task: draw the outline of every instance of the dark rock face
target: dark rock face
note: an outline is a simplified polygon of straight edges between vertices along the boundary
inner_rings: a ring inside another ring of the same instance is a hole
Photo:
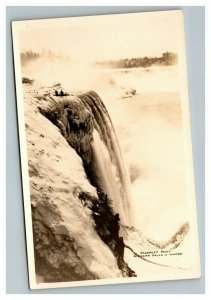
[[[135,273],[127,264],[124,260],[124,246],[125,248],[123,237],[119,237],[120,223],[119,225],[120,219],[118,214],[114,214],[110,203],[110,199],[103,192],[98,190],[98,199],[94,198],[87,194],[82,192],[79,196],[79,198],[86,207],[87,204],[92,211],[92,216],[95,222],[97,232],[101,238],[109,247],[117,259],[117,263],[120,270],[121,270],[124,277],[136,277]]]
[[[59,128],[62,134],[70,145],[71,147],[75,149],[78,154],[82,159],[85,165],[89,164],[91,160],[91,142],[93,138],[92,135],[94,126],[93,121],[92,115],[76,97],[67,97],[69,96],[63,98],[60,102],[51,101],[52,105],[45,107],[40,107],[40,112],[44,115],[55,125]]]
[[[33,84],[34,80],[32,79],[30,79],[26,77],[22,77],[22,83],[25,84]]]

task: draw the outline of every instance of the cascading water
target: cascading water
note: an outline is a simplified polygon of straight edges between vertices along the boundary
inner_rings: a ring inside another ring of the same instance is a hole
[[[114,211],[119,213],[124,220],[126,218],[127,210],[124,206],[121,195],[122,193],[122,186],[120,178],[118,176],[116,166],[112,163],[109,152],[104,143],[100,137],[99,133],[94,129],[93,136],[92,151],[93,155],[92,170],[93,168],[98,179],[99,185],[106,194],[108,194],[109,198],[113,200],[113,205]]]
[[[93,116],[94,122],[93,139],[91,143],[92,155],[90,167],[97,179],[97,182],[100,187],[108,196],[112,201],[113,207],[115,212],[120,214],[122,223],[130,224],[130,207],[131,203],[130,196],[130,186],[129,177],[125,168],[121,152],[115,132],[112,122],[106,109],[100,97],[95,92],[91,91],[87,93],[76,95],[91,112]]]
[[[90,181],[99,191],[107,195],[111,201],[115,213],[120,213],[121,224],[130,225],[130,207],[131,203],[130,194],[130,186],[129,177],[125,168],[121,152],[112,122],[110,118],[107,110],[99,96],[94,91],[88,91],[84,92],[77,92],[73,94],[62,97],[50,96],[49,100],[51,104],[50,107],[44,107],[40,108],[41,112],[53,123],[58,127],[65,138],[72,148],[74,148],[83,161],[86,174]]]

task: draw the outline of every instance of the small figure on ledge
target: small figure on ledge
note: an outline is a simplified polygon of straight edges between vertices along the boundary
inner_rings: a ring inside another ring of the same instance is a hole
[[[62,89],[59,93],[56,89],[55,92],[55,96],[60,96],[61,97],[70,95],[67,93],[63,92],[63,91]]]

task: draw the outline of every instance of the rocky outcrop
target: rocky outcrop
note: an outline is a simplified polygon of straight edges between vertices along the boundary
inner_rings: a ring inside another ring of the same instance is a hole
[[[25,84],[33,84],[34,80],[32,79],[30,79],[26,77],[22,77],[22,83]]]
[[[41,113],[60,129],[61,132],[71,147],[75,149],[78,154],[82,159],[85,165],[89,164],[91,160],[91,145],[93,129],[94,128],[92,116],[89,110],[81,103],[80,99],[75,96],[56,97],[52,95],[48,95],[41,100],[45,101],[44,106],[42,101],[42,105],[39,105],[39,109]]]
[[[124,261],[123,255],[124,249],[121,245],[121,240],[117,229],[116,234],[111,233],[115,226],[110,226],[117,224],[113,211],[109,204],[109,200],[103,192],[96,189],[89,181],[83,165],[88,164],[91,158],[90,143],[92,139],[93,121],[89,110],[81,104],[77,97],[72,95],[58,99],[53,95],[53,89],[38,89],[30,85],[26,85],[24,97],[25,103],[25,114],[30,183],[31,204],[32,208],[35,266],[37,278],[37,282],[47,282],[114,278],[128,276],[135,276],[135,274]]]
[[[87,194],[83,192],[79,193],[79,198],[85,206],[87,206],[91,209],[93,218],[95,222],[95,228],[97,232],[100,237],[108,246],[111,250],[117,259],[117,263],[124,277],[136,277],[135,273],[128,265],[124,260],[124,249],[125,245],[124,242],[123,237],[120,236],[120,221],[119,214],[114,213],[111,205],[111,201],[106,194],[99,190],[98,191],[98,198],[94,198]]]

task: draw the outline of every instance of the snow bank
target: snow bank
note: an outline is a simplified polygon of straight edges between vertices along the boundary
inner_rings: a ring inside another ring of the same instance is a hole
[[[118,267],[117,262],[115,257],[109,248],[100,238],[95,229],[95,224],[91,214],[91,210],[83,205],[79,199],[80,192],[84,192],[92,198],[96,200],[97,194],[95,189],[89,182],[84,171],[81,158],[77,154],[69,145],[57,127],[40,113],[37,107],[45,102],[45,94],[43,90],[42,93],[33,86],[24,86],[25,114],[27,137],[29,170],[33,225],[35,257],[35,261],[37,277],[38,282],[46,282],[80,280],[101,278],[108,278],[123,277],[122,273]]]

